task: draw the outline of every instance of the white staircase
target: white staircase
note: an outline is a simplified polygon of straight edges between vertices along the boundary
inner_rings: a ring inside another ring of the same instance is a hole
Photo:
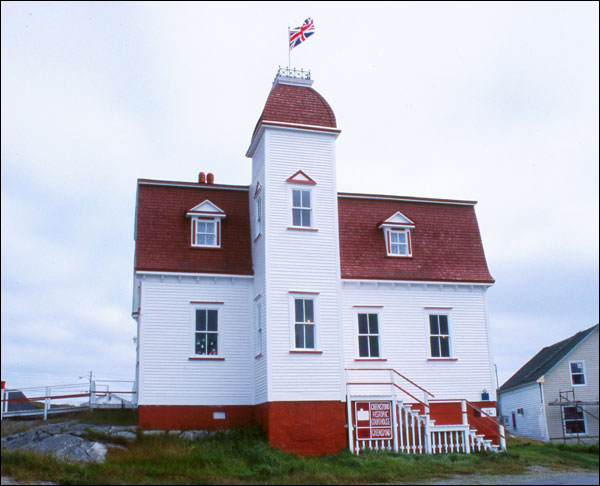
[[[468,453],[485,451],[502,452],[505,448],[503,425],[499,424],[500,445],[493,444],[491,440],[487,439],[468,423],[467,406],[475,407],[464,400],[453,400],[461,403],[462,423],[449,425],[438,425],[430,418],[428,397],[433,395],[396,371],[380,369],[379,371],[389,371],[390,382],[379,381],[367,383],[363,381],[359,382],[347,381],[347,397],[349,424],[348,423],[350,450],[357,454],[367,449],[378,451],[383,450],[413,454],[429,454]],[[384,439],[374,438],[358,438],[359,434],[354,430],[352,405],[356,399],[363,402],[371,400],[391,403],[393,421],[391,421],[392,435]],[[423,402],[395,382],[396,374],[425,393]],[[363,387],[368,384],[376,388],[376,395],[351,395],[351,386],[359,384]],[[416,402],[408,403],[400,398],[407,395]],[[389,394],[384,392],[385,388],[390,390]],[[370,371],[364,369],[356,371]],[[496,422],[492,417],[486,416]],[[482,410],[476,409],[482,414]]]

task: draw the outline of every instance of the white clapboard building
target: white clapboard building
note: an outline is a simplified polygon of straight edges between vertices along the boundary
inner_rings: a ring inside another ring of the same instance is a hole
[[[498,408],[503,422],[510,433],[538,440],[568,442],[597,442],[599,435],[599,326],[596,324],[561,341],[543,348],[517,371],[498,391]]]
[[[418,452],[466,451],[499,443],[498,428],[494,422],[495,392],[485,291],[495,282],[488,271],[472,201],[337,192],[335,144],[341,132],[329,104],[313,88],[306,71],[279,70],[246,152],[252,163],[252,177],[247,187],[215,183],[213,174],[200,173],[197,183],[138,179],[135,231],[136,240],[133,315],[137,323],[137,384],[140,426],[147,428],[182,429],[216,429],[259,423],[274,446],[307,455],[330,453],[349,446],[356,453],[366,447]]]

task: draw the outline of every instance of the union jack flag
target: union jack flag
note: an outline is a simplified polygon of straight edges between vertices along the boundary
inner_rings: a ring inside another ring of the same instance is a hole
[[[315,33],[314,23],[312,18],[307,18],[304,22],[301,27],[289,29],[289,47],[290,51],[295,47],[302,43],[309,37]]]

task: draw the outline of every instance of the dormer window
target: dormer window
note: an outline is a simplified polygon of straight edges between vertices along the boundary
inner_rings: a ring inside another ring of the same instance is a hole
[[[409,234],[408,230],[399,230],[389,229],[389,254],[399,256],[409,256],[409,247],[408,242]]]
[[[400,212],[396,213],[379,226],[384,229],[384,235],[387,255],[398,257],[412,257],[411,230],[415,227],[414,223]]]
[[[195,227],[195,234],[192,243],[193,246],[219,246],[217,231],[218,221],[196,218],[193,222],[193,227]]]
[[[191,246],[201,248],[221,248],[221,220],[226,217],[225,213],[217,206],[208,200],[205,201],[191,209],[185,215],[191,219]]]

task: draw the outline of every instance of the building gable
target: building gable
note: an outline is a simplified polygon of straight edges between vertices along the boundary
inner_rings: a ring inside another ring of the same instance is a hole
[[[500,391],[506,391],[523,385],[538,380],[547,373],[565,358],[575,347],[592,334],[594,330],[599,329],[597,324],[564,340],[544,348],[515,373],[511,378],[500,387]]]

